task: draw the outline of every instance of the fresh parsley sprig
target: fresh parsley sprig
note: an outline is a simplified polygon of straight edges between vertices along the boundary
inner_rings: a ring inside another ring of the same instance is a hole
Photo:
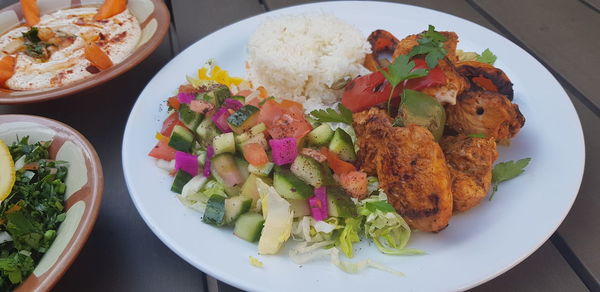
[[[476,61],[486,63],[492,65],[494,64],[497,58],[496,54],[495,56],[487,47],[481,54],[477,56]]]
[[[352,112],[342,104],[338,104],[337,111],[332,108],[316,110],[311,111],[310,114],[316,120],[321,123],[328,122],[336,122],[343,123],[351,125],[353,121]]]
[[[415,66],[414,61],[410,61],[410,57],[407,55],[399,55],[394,61],[386,70],[381,70],[381,72],[392,87],[388,101],[387,105],[388,109],[388,112],[390,112],[390,107],[391,101],[395,88],[403,81],[410,79],[422,77],[426,76],[428,74],[428,70],[424,69],[419,69],[413,70]]]
[[[429,68],[433,68],[438,65],[439,60],[444,58],[447,54],[447,51],[443,48],[444,43],[448,39],[443,35],[436,31],[434,25],[429,25],[428,30],[422,33],[420,38],[417,40],[419,44],[413,48],[409,54],[409,57],[413,57],[417,55],[425,55],[425,60]]]
[[[525,158],[517,161],[510,161],[499,163],[495,165],[492,171],[492,181],[493,189],[489,199],[491,201],[494,195],[498,189],[498,185],[503,182],[514,178],[518,176],[524,172],[527,166],[531,160],[531,158]]]

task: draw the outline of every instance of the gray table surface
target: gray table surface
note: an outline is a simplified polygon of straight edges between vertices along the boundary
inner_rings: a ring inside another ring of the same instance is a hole
[[[30,105],[0,106],[0,114],[15,113],[40,115],[67,123],[85,135],[96,148],[104,167],[105,189],[102,207],[96,226],[80,255],[55,288],[58,291],[240,291],[235,288],[216,280],[191,266],[168,249],[147,227],[133,205],[125,185],[121,165],[121,148],[122,136],[129,111],[140,92],[156,72],[179,52],[202,37],[227,25],[248,17],[279,8],[312,2],[301,0],[167,0],[173,16],[170,33],[158,49],[140,65],[116,79],[98,87],[63,99]],[[600,123],[600,96],[594,87],[600,80],[600,75],[596,70],[600,65],[600,0],[543,1],[445,0],[405,1],[394,1],[425,7],[459,16],[498,32],[528,51],[551,71],[567,91],[577,110],[583,126],[586,146],[586,168],[578,197],[571,211],[556,233],[537,251],[510,271],[472,290],[480,291],[600,291],[600,221],[597,215],[600,205],[598,193],[600,186],[600,142],[598,127]],[[16,0],[0,0],[0,8],[9,5]]]

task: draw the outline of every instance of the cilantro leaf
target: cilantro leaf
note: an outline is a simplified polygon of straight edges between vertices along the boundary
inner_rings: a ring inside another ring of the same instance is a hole
[[[322,109],[318,110],[314,110],[310,112],[310,115],[315,118],[318,122],[338,122],[347,124],[352,125],[353,119],[351,111],[342,104],[338,104],[338,111],[333,110],[335,109],[330,108],[323,110]]]
[[[408,56],[412,57],[418,55],[425,55],[425,60],[429,68],[433,68],[438,65],[439,60],[444,58],[448,52],[444,49],[443,45],[447,38],[439,32],[435,31],[435,27],[429,24],[428,30],[420,35],[420,38],[417,40],[419,44],[412,49]]]
[[[438,42],[438,43],[447,41],[447,38],[443,35],[435,30],[435,26],[431,25],[428,25],[428,29],[426,32],[422,33],[422,39],[430,40],[432,42]]]
[[[474,138],[487,138],[487,136],[485,134],[481,133],[476,133],[472,134],[468,134],[467,137]]]
[[[414,70],[415,65],[414,61],[410,61],[410,56],[406,55],[399,55],[393,62],[386,70],[380,70],[388,82],[392,85],[392,89],[389,96],[388,101],[388,112],[390,112],[390,107],[392,95],[397,85],[401,82],[410,79],[422,77],[426,76],[428,74],[428,70],[424,69],[418,69]]]
[[[489,49],[485,49],[476,59],[476,61],[486,63],[492,65],[494,64],[497,58]]]
[[[373,201],[371,202],[366,202],[365,206],[369,211],[374,212],[377,210],[379,210],[385,213],[392,212],[396,212],[395,208],[392,205],[385,201]]]
[[[498,189],[498,185],[503,182],[514,178],[518,176],[524,172],[526,167],[532,159],[530,158],[525,158],[517,161],[510,161],[499,163],[495,165],[492,171],[492,178],[493,190],[489,200],[493,199],[493,196]]]

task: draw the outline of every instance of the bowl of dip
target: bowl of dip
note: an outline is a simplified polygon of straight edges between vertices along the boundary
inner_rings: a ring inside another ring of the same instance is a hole
[[[20,2],[0,10],[0,57],[9,55],[15,58],[15,71],[0,90],[0,104],[22,104],[49,100],[70,95],[106,82],[129,70],[141,62],[159,46],[168,30],[170,19],[169,11],[162,0],[129,0],[125,11],[106,19],[94,20],[94,17],[103,0],[38,0],[37,4],[40,12],[40,21],[33,27],[26,26]],[[114,65],[106,69],[100,69],[85,58],[84,53],[85,44],[91,41],[99,45]]]

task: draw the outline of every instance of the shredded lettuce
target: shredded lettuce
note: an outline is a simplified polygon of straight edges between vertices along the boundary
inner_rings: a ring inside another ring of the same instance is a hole
[[[214,179],[208,180],[205,176],[199,175],[191,179],[183,188],[181,194],[177,196],[181,203],[188,207],[201,212],[204,212],[208,199],[213,195],[219,195],[227,198],[223,185]]]
[[[334,230],[339,230],[344,228],[344,224],[341,224],[340,219],[336,217],[331,217],[325,220],[321,221],[317,221],[310,216],[303,216],[295,221],[293,225],[292,234],[293,239],[302,241],[311,242],[317,242],[331,240],[333,236]]]
[[[373,176],[369,176],[367,179],[368,183],[367,189],[368,187],[368,193],[370,194],[374,192],[379,190],[379,183],[378,178]]]
[[[359,231],[360,233],[361,229],[362,218],[360,216],[357,218],[345,218],[345,226],[336,241],[336,246],[340,248],[343,253],[349,258],[353,258],[353,243],[360,241]]]
[[[381,192],[379,195],[370,197],[360,202],[358,210],[360,215],[365,216],[364,231],[365,235],[373,241],[379,250],[383,253],[393,255],[405,255],[424,254],[419,250],[411,248],[405,248],[411,234],[411,229],[401,216],[395,212],[395,210],[386,200],[380,200],[385,197],[385,193]]]
[[[293,219],[293,212],[289,203],[279,195],[273,187],[266,184],[261,179],[257,179],[256,181],[259,194],[262,199],[263,211],[263,216],[265,216],[265,221],[258,245],[259,254],[274,254],[278,253],[283,244],[287,241],[291,234]]]
[[[330,262],[343,271],[347,273],[356,274],[361,272],[368,267],[391,273],[398,276],[404,276],[404,274],[385,265],[374,261],[370,259],[354,262],[345,261],[341,260],[338,249],[334,247],[326,249],[334,243],[334,241],[323,241],[316,243],[310,244],[306,242],[302,242],[290,250],[289,256],[292,261],[297,264],[303,264],[316,259],[326,256],[330,256]]]

